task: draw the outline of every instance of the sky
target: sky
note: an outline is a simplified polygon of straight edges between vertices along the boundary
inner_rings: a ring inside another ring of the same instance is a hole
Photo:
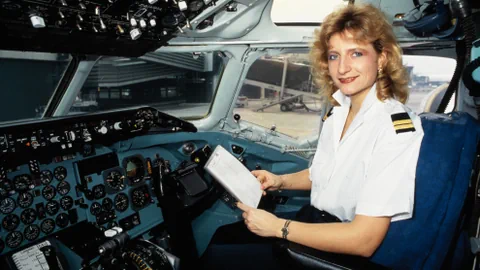
[[[414,67],[413,71],[416,75],[423,76],[429,76],[431,80],[436,80],[449,81],[453,75],[456,64],[456,62],[454,59],[442,57],[426,56],[404,55],[403,60],[404,65],[410,66]]]

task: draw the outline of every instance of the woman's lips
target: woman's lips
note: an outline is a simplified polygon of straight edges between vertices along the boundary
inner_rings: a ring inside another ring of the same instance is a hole
[[[358,76],[357,77],[341,78],[338,80],[343,84],[347,84],[353,82]]]

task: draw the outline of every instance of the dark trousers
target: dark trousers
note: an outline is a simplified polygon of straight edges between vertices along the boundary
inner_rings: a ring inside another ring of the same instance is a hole
[[[271,269],[279,270],[288,268],[279,261],[274,254],[272,249],[273,245],[279,239],[275,238],[269,238],[257,236],[249,231],[243,221],[220,227],[215,233],[207,249],[201,259],[202,264],[204,269],[212,270],[217,269],[227,269],[231,270],[240,269],[260,269],[264,270]],[[307,205],[297,212],[291,212],[280,215],[278,217],[309,223],[317,223],[340,222],[340,220],[326,212],[318,210],[312,206]]]

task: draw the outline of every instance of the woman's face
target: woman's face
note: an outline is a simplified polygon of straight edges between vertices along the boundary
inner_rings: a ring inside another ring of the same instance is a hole
[[[378,68],[384,56],[377,53],[371,43],[357,43],[349,32],[334,34],[329,40],[328,63],[329,73],[334,83],[344,95],[353,97],[359,94],[366,93],[376,81]]]

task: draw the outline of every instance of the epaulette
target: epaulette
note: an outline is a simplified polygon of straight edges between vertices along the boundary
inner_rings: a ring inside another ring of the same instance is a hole
[[[333,114],[333,107],[332,107],[323,118],[322,121],[323,122],[327,120],[329,116]]]
[[[394,127],[395,130],[397,134],[407,132],[414,132],[415,130],[413,123],[408,113],[404,112],[405,113],[400,113],[392,114],[391,117]]]

